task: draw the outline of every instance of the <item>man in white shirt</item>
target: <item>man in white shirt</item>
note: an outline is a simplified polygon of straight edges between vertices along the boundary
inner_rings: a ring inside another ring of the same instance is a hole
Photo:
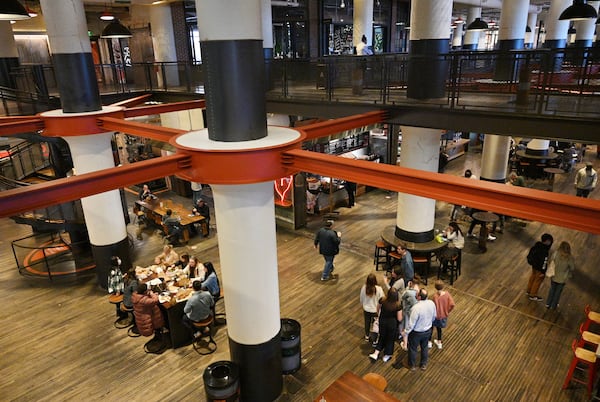
[[[433,301],[427,299],[427,290],[423,288],[419,292],[419,301],[412,308],[410,314],[409,319],[404,331],[408,336],[408,359],[409,369],[412,371],[416,370],[416,362],[417,350],[420,345],[421,351],[421,357],[420,366],[421,370],[426,370],[428,361],[429,341],[431,335],[433,322],[436,317],[436,307]]]
[[[595,187],[597,183],[597,172],[593,168],[592,163],[588,162],[585,167],[580,169],[577,173],[575,179],[576,196],[580,197],[587,198],[589,194]]]

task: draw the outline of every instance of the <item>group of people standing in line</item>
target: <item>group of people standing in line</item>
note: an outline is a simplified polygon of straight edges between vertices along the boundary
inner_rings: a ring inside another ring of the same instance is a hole
[[[182,319],[182,323],[190,332],[192,336],[197,335],[192,323],[207,319],[209,315],[214,315],[214,306],[221,293],[219,281],[212,262],[199,263],[198,258],[183,253],[180,257],[174,250],[172,245],[165,245],[162,253],[155,257],[154,262],[158,265],[179,267],[188,278],[193,279],[192,286],[193,292],[186,302]],[[127,310],[133,311],[132,333],[144,336],[150,336],[154,335],[156,339],[160,339],[165,323],[163,314],[159,308],[159,301],[158,294],[137,278],[135,269],[131,268],[123,275],[121,268],[121,260],[115,256],[111,260],[112,266],[108,280],[108,292],[117,295],[123,294],[123,304]],[[117,304],[117,314],[120,320],[127,318],[127,312],[122,310]]]

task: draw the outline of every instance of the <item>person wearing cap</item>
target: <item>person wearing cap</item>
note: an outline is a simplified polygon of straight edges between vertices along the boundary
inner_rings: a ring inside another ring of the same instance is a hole
[[[334,257],[339,253],[340,233],[332,230],[333,222],[334,221],[328,220],[322,228],[316,233],[314,241],[314,248],[319,249],[319,253],[323,256],[325,262],[321,278],[322,281],[328,281],[334,269],[334,263],[333,265]]]
[[[593,164],[588,162],[585,167],[581,168],[576,174],[575,179],[576,196],[581,197],[587,198],[589,194],[595,187],[597,183],[597,172],[593,168]]]

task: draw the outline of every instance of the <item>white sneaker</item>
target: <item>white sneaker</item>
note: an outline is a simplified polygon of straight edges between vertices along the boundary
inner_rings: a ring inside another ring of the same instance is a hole
[[[493,241],[497,239],[497,237],[490,234],[489,233],[487,240],[489,241]]]
[[[391,355],[384,355],[382,359],[383,362],[385,363],[389,361],[392,357]]]
[[[438,340],[434,340],[435,343],[438,349],[442,349],[442,342]]]
[[[369,355],[369,357],[372,361],[376,361],[378,358],[378,354],[377,352],[373,352],[373,353]]]
[[[428,343],[428,347],[430,350],[433,346],[432,342],[430,340]]]

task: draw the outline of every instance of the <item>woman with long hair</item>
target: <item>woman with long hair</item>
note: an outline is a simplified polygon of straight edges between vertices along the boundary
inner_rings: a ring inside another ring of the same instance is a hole
[[[444,237],[449,243],[448,247],[444,251],[442,255],[442,266],[444,271],[447,270],[449,261],[456,255],[457,261],[457,269],[460,271],[462,256],[462,249],[464,248],[465,242],[464,236],[462,231],[459,226],[456,222],[450,222],[449,226],[445,230],[443,233]]]
[[[384,297],[384,293],[382,287],[377,284],[377,279],[375,273],[370,273],[366,279],[366,283],[361,287],[360,294],[360,301],[363,308],[364,322],[365,340],[369,341],[371,326],[373,321],[377,316],[377,307],[380,299]]]
[[[549,266],[545,274],[551,279],[551,284],[547,300],[546,308],[556,309],[558,306],[560,297],[565,284],[571,277],[575,268],[574,259],[571,253],[571,247],[569,243],[565,241],[562,241],[559,246],[557,251],[554,252],[548,262]]]
[[[205,275],[202,284],[202,289],[209,291],[215,300],[220,297],[220,287],[218,278],[216,272],[212,263],[210,262],[204,262],[202,265],[204,268]]]
[[[384,363],[390,360],[393,354],[395,341],[398,337],[398,319],[401,306],[398,293],[396,289],[392,287],[388,291],[386,297],[380,300],[379,309],[379,339],[374,351],[369,357],[372,361],[376,361],[381,351],[384,351],[383,361]]]

